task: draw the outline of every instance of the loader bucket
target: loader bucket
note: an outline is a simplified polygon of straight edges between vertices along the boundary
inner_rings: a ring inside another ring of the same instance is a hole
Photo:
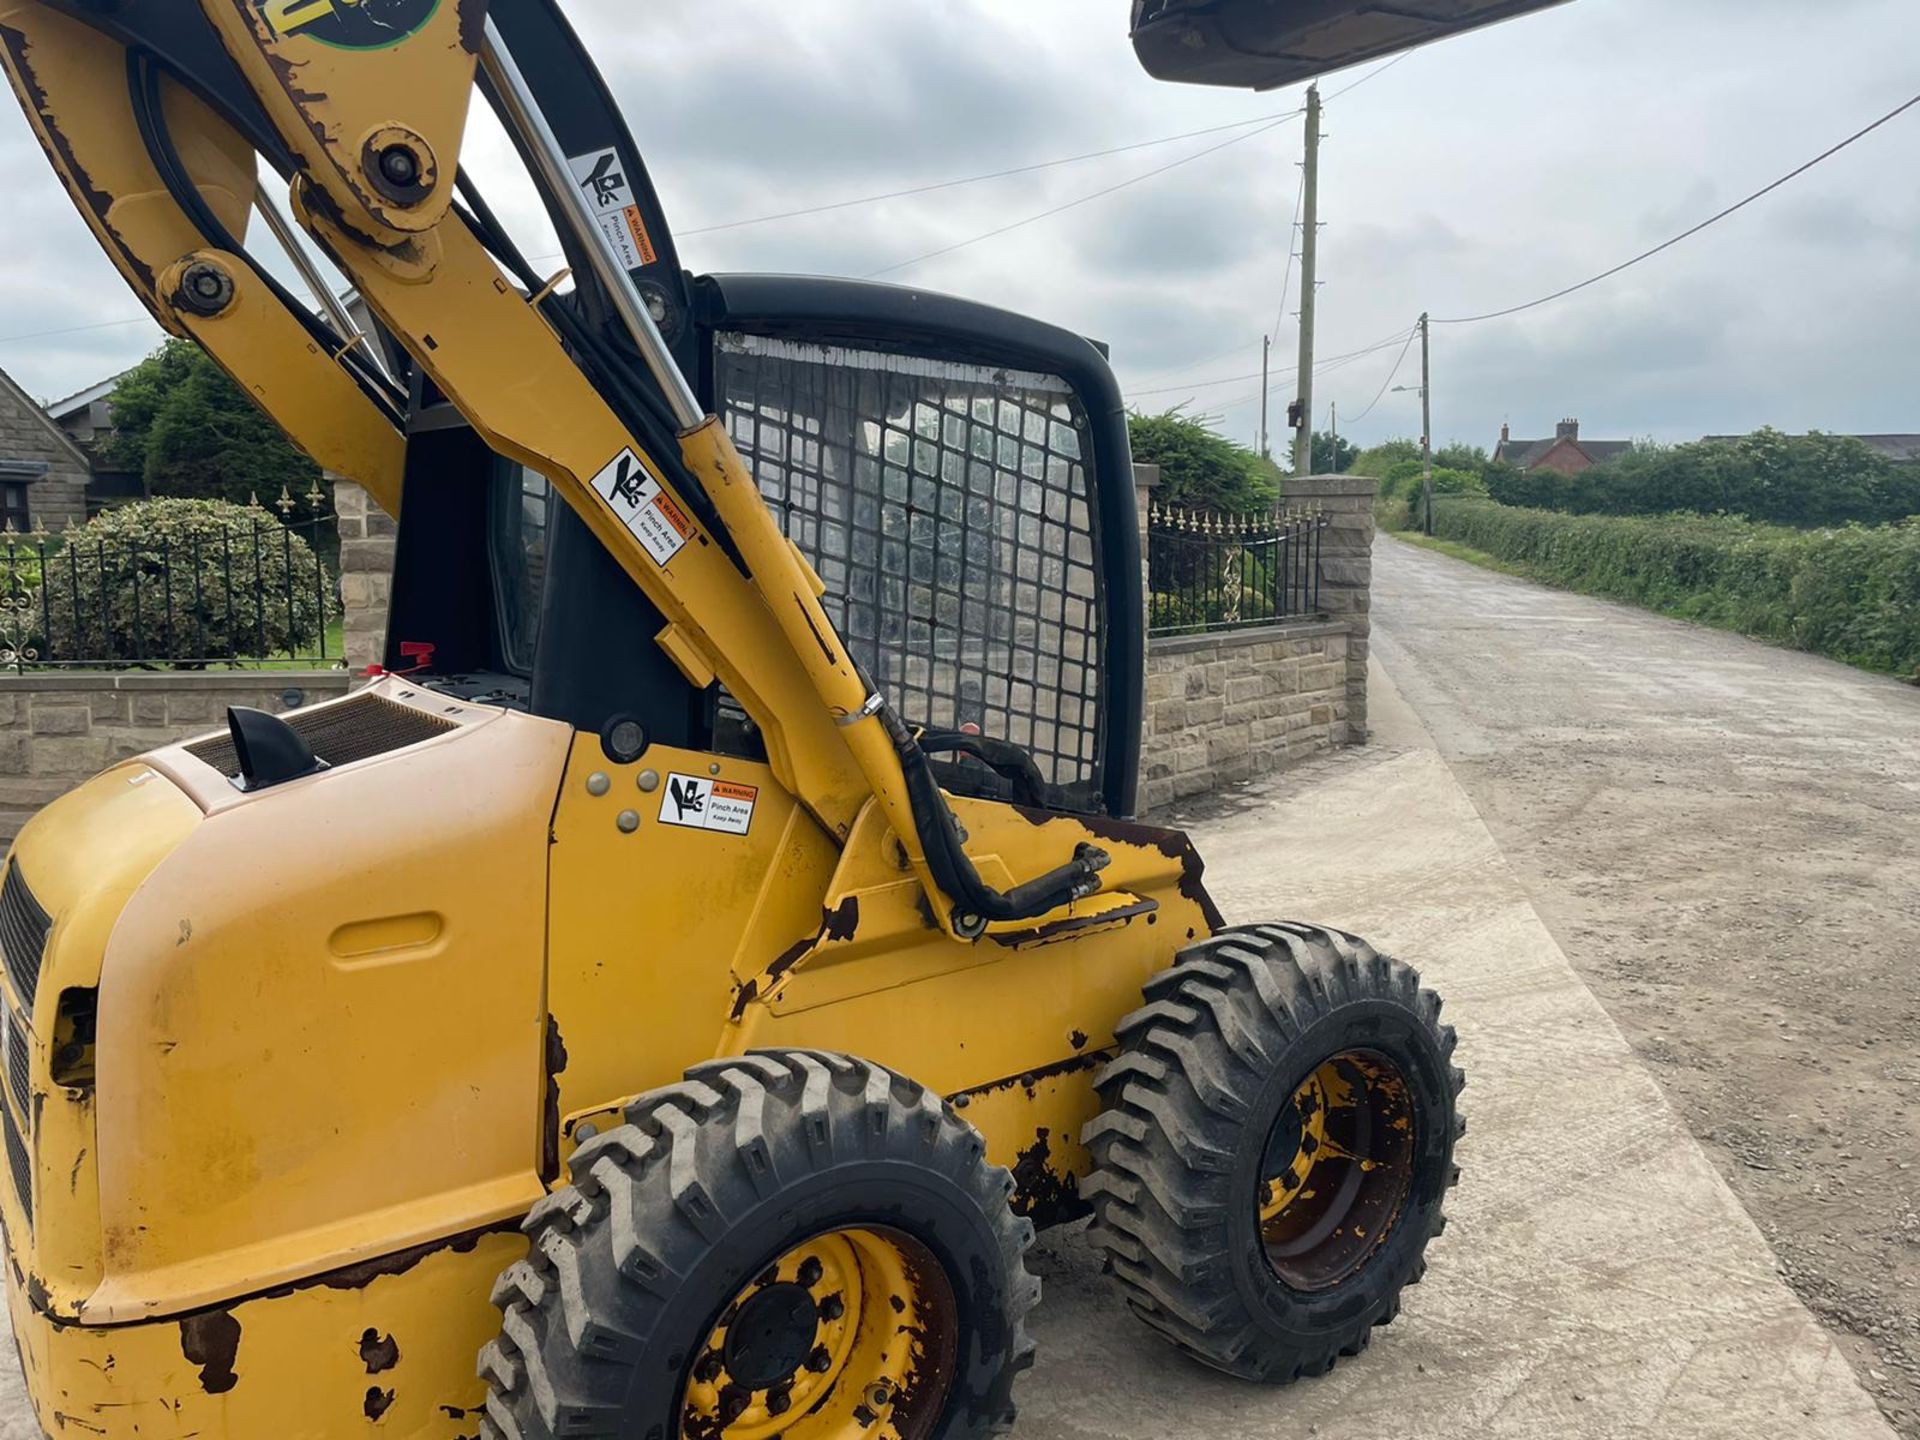
[[[1133,0],[1131,39],[1146,72],[1159,80],[1264,90],[1294,83],[1557,4],[1564,0],[1398,0],[1390,6],[1363,0]]]

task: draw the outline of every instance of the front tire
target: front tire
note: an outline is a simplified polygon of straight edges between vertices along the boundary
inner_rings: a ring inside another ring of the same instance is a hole
[[[1401,1288],[1420,1279],[1427,1243],[1445,1227],[1441,1201],[1458,1177],[1453,1144],[1464,1128],[1455,1103],[1465,1077],[1451,1062],[1455,1032],[1439,1022],[1440,1002],[1409,967],[1340,932],[1292,923],[1229,930],[1189,948],[1145,989],[1147,1004],[1116,1027],[1122,1051],[1097,1081],[1104,1108],[1083,1134],[1095,1164],[1081,1191],[1094,1205],[1093,1238],[1136,1315],[1195,1358],[1243,1378],[1282,1383],[1327,1371],[1339,1356],[1360,1353],[1374,1328],[1396,1316]]]
[[[526,1221],[531,1254],[504,1273],[493,1293],[504,1327],[479,1360],[489,1391],[482,1431],[489,1440],[605,1437],[609,1440],[699,1440],[856,1435],[882,1440],[970,1440],[1011,1424],[1013,1378],[1033,1360],[1023,1323],[1040,1290],[1022,1260],[1034,1228],[1009,1210],[1012,1177],[985,1161],[982,1137],[934,1093],[880,1066],[827,1052],[767,1051],[707,1063],[629,1107],[627,1124],[585,1142],[570,1159],[573,1185],[546,1198]]]

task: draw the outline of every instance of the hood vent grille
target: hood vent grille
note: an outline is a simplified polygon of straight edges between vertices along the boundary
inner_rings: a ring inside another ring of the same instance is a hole
[[[16,862],[8,868],[4,881],[0,883],[0,953],[9,980],[24,1009],[30,1014],[34,1003],[51,920],[28,887]]]
[[[401,705],[372,694],[364,694],[313,709],[293,711],[280,717],[299,736],[318,759],[332,768],[421,743],[458,727],[455,722]],[[186,751],[196,759],[230,777],[240,772],[239,758],[230,734],[225,733],[190,744]]]

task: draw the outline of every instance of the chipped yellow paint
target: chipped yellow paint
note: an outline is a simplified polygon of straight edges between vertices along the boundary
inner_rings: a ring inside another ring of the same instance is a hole
[[[340,365],[319,346],[238,257],[212,254],[236,285],[235,301],[219,319],[205,319],[175,306],[165,277],[186,257],[202,251],[207,241],[174,201],[138,139],[128,93],[126,49],[95,29],[36,0],[0,0],[0,59],[42,145],[78,210],[125,281],[161,325],[175,335],[191,335],[318,464],[363,484],[384,508],[397,515],[404,457],[404,438]],[[205,201],[232,233],[244,241],[256,184],[253,148],[190,91],[163,79],[162,110],[175,146]]]
[[[72,1440],[324,1440],[381,1433],[416,1440],[471,1440],[485,1393],[474,1372],[474,1355],[498,1331],[498,1315],[487,1299],[499,1271],[525,1255],[525,1240],[514,1232],[460,1237],[423,1255],[396,1257],[388,1267],[399,1272],[345,1275],[273,1295],[240,1300],[196,1314],[115,1327],[49,1326],[31,1304],[18,1271],[8,1267],[7,1300],[29,1394],[42,1430]]]

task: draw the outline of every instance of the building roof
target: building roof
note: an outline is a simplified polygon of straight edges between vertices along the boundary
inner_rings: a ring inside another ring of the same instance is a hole
[[[57,421],[69,415],[86,408],[110,395],[127,372],[123,371],[108,377],[80,391],[49,404],[45,408],[46,413]]]
[[[1496,458],[1526,469],[1564,441],[1582,452],[1597,466],[1617,458],[1634,449],[1634,442],[1626,440],[1594,440],[1561,436],[1538,440],[1509,439],[1496,446]]]
[[[0,387],[13,397],[26,412],[35,416],[50,436],[84,468],[90,471],[92,462],[81,448],[55,421],[48,412],[11,378],[4,370],[0,368]]]

